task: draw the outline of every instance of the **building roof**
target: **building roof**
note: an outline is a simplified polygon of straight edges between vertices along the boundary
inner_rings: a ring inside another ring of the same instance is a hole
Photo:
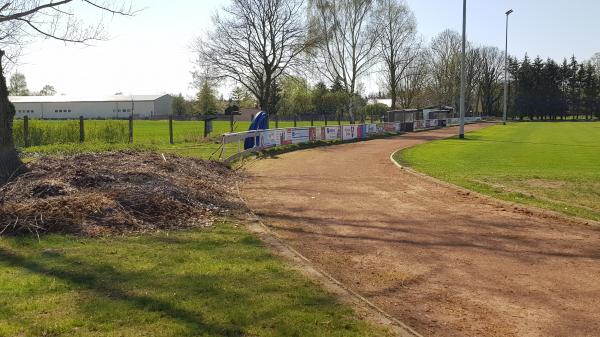
[[[387,107],[391,107],[392,103],[392,99],[380,99],[374,98],[368,100],[368,104],[383,104],[387,106]]]
[[[163,94],[159,95],[120,95],[88,97],[66,96],[9,96],[9,100],[13,103],[57,103],[80,102],[132,102],[130,101],[141,102],[154,101],[168,95]]]
[[[404,109],[400,110],[394,110],[390,112],[399,113],[409,113],[420,112],[423,110],[419,109]]]

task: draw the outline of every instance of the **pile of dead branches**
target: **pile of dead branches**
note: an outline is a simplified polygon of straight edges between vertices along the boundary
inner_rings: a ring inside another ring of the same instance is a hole
[[[29,171],[8,184],[0,188],[0,235],[14,234],[69,233],[92,235],[109,233],[144,232],[204,226],[210,226],[217,218],[245,211],[243,204],[238,200],[235,186],[239,174],[220,163],[151,153],[129,152],[86,154],[67,157],[49,157],[41,158],[28,165]]]

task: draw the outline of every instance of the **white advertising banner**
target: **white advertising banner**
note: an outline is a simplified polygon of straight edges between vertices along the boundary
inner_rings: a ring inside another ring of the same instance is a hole
[[[284,132],[281,130],[271,130],[269,131],[265,131],[263,134],[263,146],[266,147],[272,147],[279,146],[281,145],[282,137]]]
[[[291,136],[292,144],[295,144],[306,143],[310,141],[310,129],[308,128],[293,128],[291,132]]]
[[[378,133],[377,124],[370,124],[366,127],[368,127],[368,134],[376,134]]]
[[[345,125],[347,126],[343,126],[343,139],[346,140],[352,140],[357,138],[358,137],[357,132],[357,126],[353,125]]]
[[[323,136],[324,134],[322,131],[322,127],[314,127],[314,139],[310,139],[316,141],[325,140]]]
[[[328,141],[340,139],[341,137],[340,127],[323,127],[322,132],[323,135],[324,133],[324,140],[328,140]]]

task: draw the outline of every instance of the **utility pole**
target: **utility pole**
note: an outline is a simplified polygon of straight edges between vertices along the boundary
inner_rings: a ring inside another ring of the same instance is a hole
[[[461,69],[461,74],[460,97],[460,125],[459,138],[464,140],[465,136],[465,107],[466,75],[466,16],[467,12],[466,9],[467,4],[466,0],[463,0],[463,19],[462,42]]]
[[[508,46],[508,31],[509,15],[514,12],[512,9],[505,13],[506,15],[506,33],[505,56],[505,62],[504,95],[504,100],[503,121],[503,125],[506,125],[507,121],[508,98],[508,50],[507,52]]]

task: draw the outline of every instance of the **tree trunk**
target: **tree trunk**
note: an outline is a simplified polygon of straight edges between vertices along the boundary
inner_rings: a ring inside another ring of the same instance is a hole
[[[2,63],[4,56],[4,51],[0,50],[0,185],[4,184],[21,172],[23,167],[15,147],[13,139],[12,130],[13,119],[15,114],[15,110],[14,105],[8,100],[8,91]]]

